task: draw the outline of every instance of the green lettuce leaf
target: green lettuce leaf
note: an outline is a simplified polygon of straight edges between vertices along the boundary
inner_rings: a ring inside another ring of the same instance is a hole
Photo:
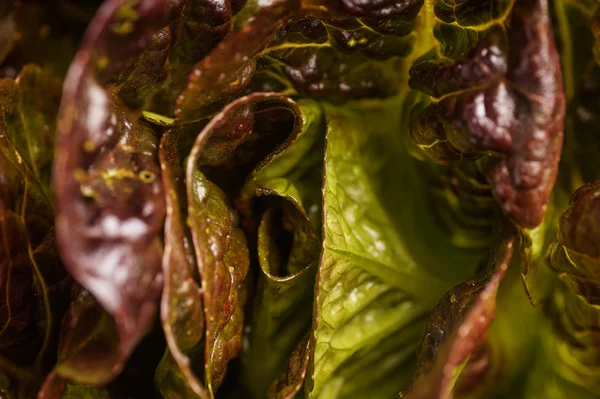
[[[409,156],[399,133],[407,128],[408,112],[416,99],[409,97],[383,102],[375,101],[346,104],[343,108],[326,105],[327,127],[327,147],[325,160],[323,249],[317,282],[310,377],[306,389],[309,398],[389,397],[404,388],[411,378],[414,367],[414,356],[427,314],[446,290],[469,275],[481,254],[477,251],[463,251],[453,246],[448,236],[427,207],[427,189],[416,168],[415,161]],[[378,373],[364,373],[367,367],[378,367]],[[429,243],[435,243],[436,250],[432,251]]]

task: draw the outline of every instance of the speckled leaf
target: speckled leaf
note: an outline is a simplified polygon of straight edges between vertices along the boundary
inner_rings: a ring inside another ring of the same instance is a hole
[[[263,162],[278,153],[296,138],[300,124],[295,123],[300,114],[294,102],[278,94],[256,93],[237,100],[229,105],[210,122],[198,136],[187,161],[186,177],[189,219],[202,284],[206,323],[205,380],[211,391],[221,382],[228,361],[237,355],[240,349],[243,320],[243,311],[241,307],[245,301],[245,278],[249,262],[249,255],[244,234],[236,225],[237,217],[229,207],[226,192],[237,193],[241,188],[246,176]]]
[[[412,375],[418,338],[423,329],[426,315],[446,290],[466,277],[481,254],[477,252],[463,252],[454,247],[428,206],[426,187],[398,132],[407,128],[408,112],[416,100],[410,96],[389,101],[368,101],[346,104],[343,108],[325,105],[327,120],[327,147],[325,160],[323,250],[317,278],[310,375],[306,389],[309,398],[349,398],[362,397],[383,398],[392,396],[405,387]],[[364,373],[368,368],[377,368],[377,373]],[[435,252],[427,243],[436,242]]]
[[[195,170],[190,177],[188,168],[188,179],[189,217],[193,240],[201,278],[206,322],[205,377],[209,391],[212,396],[224,378],[228,361],[238,355],[241,345],[241,337],[243,325],[243,306],[246,300],[246,289],[244,281],[249,268],[249,256],[245,237],[241,229],[236,226],[235,216],[224,193],[215,185],[206,179],[200,171]]]
[[[459,284],[446,293],[431,314],[425,331],[419,352],[419,377],[409,391],[400,397],[411,399],[424,398],[453,399],[455,389],[460,388],[463,394],[468,394],[485,381],[483,377],[487,369],[490,355],[485,343],[487,332],[496,314],[496,297],[499,285],[505,274],[512,256],[515,239],[514,235],[503,239],[498,248],[494,248],[488,263],[489,270],[483,278]],[[457,386],[457,381],[462,384]]]
[[[549,196],[556,178],[562,143],[565,103],[559,59],[553,40],[547,0],[515,0],[511,3],[510,16],[504,23],[509,24],[506,43],[499,37],[493,35],[483,40],[464,58],[458,61],[426,61],[415,65],[411,70],[410,85],[439,99],[424,110],[411,128],[411,135],[417,147],[417,153],[441,163],[447,163],[466,157],[478,157],[489,154],[497,158],[487,173],[495,195],[505,212],[520,226],[533,228],[542,221]]]
[[[238,207],[245,211],[242,215],[251,237],[259,236],[256,241],[259,267],[261,271],[256,290],[249,340],[249,347],[242,356],[244,381],[256,398],[265,397],[268,389],[284,370],[289,357],[309,328],[311,321],[314,283],[319,256],[319,243],[318,238],[321,222],[321,193],[324,150],[324,122],[319,105],[311,101],[300,101],[296,110],[299,114],[296,128],[300,130],[295,141],[250,176],[238,201]],[[284,380],[286,395],[292,395],[292,391],[301,387],[304,374],[299,375],[292,371],[294,383],[286,384]],[[304,349],[300,348],[291,363],[307,364],[309,353],[304,342]],[[256,232],[252,220],[260,217],[260,223]]]
[[[112,0],[103,5],[94,18],[66,79],[58,122],[56,156],[54,166],[54,192],[58,209],[57,226],[60,252],[70,273],[90,292],[115,320],[119,338],[117,362],[105,378],[113,376],[152,324],[162,283],[160,259],[162,252],[160,238],[164,215],[164,200],[157,162],[157,137],[152,128],[138,121],[138,113],[126,106],[117,85],[109,85],[116,77],[125,72],[133,59],[152,43],[152,35],[166,23],[168,4],[163,0],[139,1],[133,0]]]

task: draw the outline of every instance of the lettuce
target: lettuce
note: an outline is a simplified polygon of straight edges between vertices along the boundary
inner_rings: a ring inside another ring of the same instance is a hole
[[[600,163],[600,107],[600,8],[591,0],[178,0],[20,1],[0,6],[0,397],[13,399],[110,398],[210,399],[214,398],[327,399],[362,398],[592,398],[600,396],[600,312]]]

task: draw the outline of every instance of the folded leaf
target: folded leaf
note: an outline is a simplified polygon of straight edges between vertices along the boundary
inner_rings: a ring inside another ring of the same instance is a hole
[[[547,0],[515,0],[506,23],[510,25],[505,37],[491,36],[482,41],[464,58],[458,61],[426,61],[415,65],[411,70],[410,86],[436,97],[436,101],[424,110],[411,128],[411,135],[421,155],[443,164],[465,157],[473,158],[490,154],[497,157],[487,173],[495,195],[505,212],[520,226],[532,228],[541,223],[552,187],[556,178],[562,142],[565,107],[561,70],[557,51],[553,42]]]
[[[257,283],[248,348],[242,355],[244,380],[256,398],[265,397],[268,389],[283,371],[292,352],[309,329],[311,322],[314,284],[319,255],[319,241],[321,200],[319,195],[321,191],[324,149],[323,133],[324,127],[321,108],[314,102],[301,100],[297,105],[300,118],[297,122],[299,132],[297,138],[283,151],[272,158],[252,174],[246,183],[236,203],[250,237],[256,237],[258,260],[261,272]],[[296,362],[303,364],[309,361],[305,343],[300,345]],[[304,374],[300,373],[292,385],[286,385],[286,395],[292,395],[293,387],[301,388]],[[302,354],[307,359],[299,359]],[[258,217],[261,223],[256,226]]]
[[[244,317],[242,308],[245,301],[246,289],[244,282],[249,265],[249,256],[245,235],[237,225],[237,218],[230,207],[226,192],[236,193],[241,187],[244,177],[266,157],[276,155],[290,141],[294,139],[298,132],[295,123],[298,113],[293,102],[285,97],[273,94],[256,93],[231,103],[209,123],[197,137],[187,162],[186,175],[189,220],[202,286],[206,321],[205,368],[205,380],[212,395],[224,376],[228,360],[237,356],[241,347],[241,337]],[[214,181],[222,186],[223,190],[209,180],[217,170],[219,178]]]
[[[89,291],[115,320],[119,338],[117,356],[108,355],[115,363],[113,368],[98,371],[95,383],[106,382],[117,374],[130,353],[152,324],[162,283],[160,259],[162,252],[160,237],[164,214],[164,199],[157,161],[157,137],[152,128],[138,121],[139,114],[133,108],[139,104],[127,95],[135,85],[128,85],[137,75],[128,73],[133,62],[151,62],[143,50],[154,41],[153,34],[166,24],[167,2],[162,0],[139,2],[131,0],[112,0],[102,6],[93,21],[66,79],[58,122],[57,150],[54,168],[54,192],[58,210],[57,227],[60,251],[69,271],[81,285]],[[71,378],[79,379],[74,368]],[[89,380],[85,373],[80,379]]]
[[[299,112],[293,102],[282,96],[259,93],[240,99],[227,107],[206,126],[197,138],[187,162],[188,173],[192,172],[192,178],[187,178],[187,202],[180,191],[182,180],[181,163],[190,150],[194,130],[203,124],[193,124],[174,128],[163,136],[161,151],[163,175],[167,188],[168,219],[165,232],[166,246],[164,262],[166,282],[163,298],[163,321],[171,354],[166,354],[156,378],[162,392],[185,397],[193,391],[198,396],[213,395],[224,375],[228,361],[237,356],[241,343],[246,285],[245,280],[249,259],[245,238],[231,213],[229,196],[239,191],[246,176],[266,157],[272,157],[294,139],[301,125],[296,126],[295,121]],[[186,247],[187,233],[182,224],[186,214],[193,239],[196,259]],[[202,327],[201,318],[202,302],[206,325]],[[167,310],[178,302],[177,313]],[[199,282],[194,268],[198,262]],[[203,387],[202,380],[208,386],[208,393]],[[205,378],[197,378],[198,372]],[[204,328],[207,332],[202,341]],[[198,300],[201,293],[203,302]]]

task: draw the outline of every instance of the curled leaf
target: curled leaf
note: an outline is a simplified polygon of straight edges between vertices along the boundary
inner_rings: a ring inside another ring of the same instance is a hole
[[[502,45],[500,40],[492,36],[481,42],[463,59],[456,62],[446,61],[418,63],[411,70],[411,86],[439,98],[422,112],[411,128],[411,135],[417,147],[416,153],[442,163],[448,163],[465,157],[472,158],[490,154],[495,158],[487,173],[494,193],[506,214],[520,226],[533,228],[542,221],[550,193],[556,178],[563,136],[565,105],[560,64],[557,51],[553,41],[547,0],[516,0],[510,11],[510,28],[507,32],[507,47]]]
[[[324,127],[321,108],[313,101],[300,101],[294,111],[299,113],[294,129],[299,130],[298,135],[283,151],[268,160],[249,177],[236,203],[250,237],[258,236],[256,241],[258,260],[261,273],[258,278],[247,349],[242,354],[244,381],[257,398],[265,396],[269,387],[284,369],[288,358],[309,329],[311,321],[314,283],[319,256],[320,204],[319,194],[322,184],[324,145],[322,133]],[[299,389],[304,375],[292,372],[298,379],[285,390],[290,396],[293,389]],[[293,357],[308,356],[308,351],[300,349]],[[309,361],[298,359],[289,361],[295,364]],[[255,219],[260,219],[258,227]]]
[[[197,138],[187,161],[186,178],[189,220],[202,285],[206,324],[205,365],[205,380],[210,392],[214,392],[224,376],[228,361],[238,355],[241,347],[241,338],[244,314],[242,307],[245,301],[245,279],[249,264],[249,255],[245,235],[237,225],[237,220],[225,192],[237,192],[241,187],[244,177],[266,157],[278,153],[287,141],[293,140],[298,131],[287,127],[293,126],[297,113],[287,111],[286,108],[294,109],[294,102],[277,94],[256,93],[236,100],[210,121]],[[217,169],[219,177],[214,183],[211,179]]]

